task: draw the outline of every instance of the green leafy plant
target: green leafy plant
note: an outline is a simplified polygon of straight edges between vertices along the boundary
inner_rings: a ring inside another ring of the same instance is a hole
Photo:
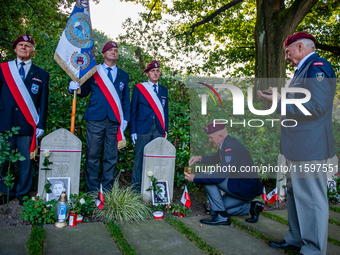
[[[0,179],[4,179],[4,185],[8,186],[7,187],[7,201],[5,209],[3,213],[5,214],[7,210],[8,206],[10,189],[12,189],[14,185],[14,182],[15,178],[12,172],[11,171],[11,164],[12,164],[18,161],[22,161],[26,158],[20,154],[22,153],[15,151],[17,150],[10,150],[10,144],[7,140],[8,138],[18,134],[18,129],[19,131],[20,127],[12,127],[12,129],[10,130],[5,131],[4,133],[0,133],[0,147],[1,151],[0,156],[0,166],[1,168],[6,161],[8,162],[8,168],[5,176],[2,176],[1,171],[0,172]]]
[[[132,185],[131,186],[119,187],[118,177],[117,177],[111,190],[107,190],[103,192],[104,198],[104,207],[100,210],[96,207],[94,211],[95,217],[105,219],[110,222],[111,221],[116,221],[121,223],[125,221],[137,221],[135,222],[143,221],[151,217],[151,211],[149,207],[143,203],[143,199],[142,194],[136,193]],[[97,193],[92,193],[91,196],[94,202],[97,198]]]
[[[54,211],[54,209],[58,201],[54,200],[49,201],[45,203],[43,199],[38,196],[32,197],[32,199],[30,199],[26,196],[25,195],[21,215],[20,213],[20,218],[26,220],[30,221],[31,225],[51,224],[55,222]]]
[[[80,192],[80,194],[79,195],[75,194],[71,194],[69,199],[70,211],[74,211],[78,213],[77,214],[78,217],[82,215],[90,214],[94,209],[94,204],[90,196],[86,193]]]
[[[151,179],[152,185],[145,191],[149,191],[154,190],[155,194],[159,194],[157,193],[162,192],[162,189],[161,191],[160,187],[157,186],[158,179],[153,176],[153,172],[151,171],[150,170],[147,174],[147,176]]]
[[[184,206],[183,205],[170,203],[171,204],[165,205],[167,204],[159,204],[155,206],[154,205],[150,205],[152,212],[157,211],[162,211],[170,215],[177,217],[185,217],[187,216],[189,212],[191,212],[190,208],[188,208]]]

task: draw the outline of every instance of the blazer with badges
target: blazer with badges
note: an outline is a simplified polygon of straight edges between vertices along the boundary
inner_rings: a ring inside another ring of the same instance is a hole
[[[27,121],[15,100],[8,86],[3,74],[3,72],[0,68],[0,132],[5,132],[3,131],[9,130],[13,127],[21,127],[18,131],[19,135],[28,136],[33,136],[33,128]],[[31,67],[28,72],[24,81],[24,82],[39,115],[39,121],[36,127],[41,129],[46,130],[46,124],[48,104],[49,88],[49,73],[43,69],[37,66],[32,63]]]
[[[202,159],[200,163],[212,166],[219,163],[221,168],[218,172],[216,167],[214,173],[204,173],[196,174],[194,180],[195,183],[200,183],[205,185],[222,183],[221,182],[228,178],[228,189],[233,193],[248,198],[252,198],[262,194],[262,186],[257,172],[252,172],[249,170],[254,164],[251,155],[245,146],[237,139],[229,135],[228,135],[223,142],[221,149],[216,154],[209,156],[202,156]]]
[[[308,102],[301,104],[312,114],[309,116],[304,115],[295,104],[286,104],[286,115],[281,117],[283,120],[288,119],[294,119],[296,122],[285,121],[285,126],[293,126],[297,123],[296,127],[285,127],[281,126],[281,152],[287,159],[303,161],[308,160],[318,160],[331,158],[335,155],[334,140],[332,126],[332,110],[336,87],[336,78],[335,73],[330,63],[326,60],[320,57],[316,52],[305,61],[291,82],[289,86],[297,89],[297,87],[307,89],[311,94],[311,98]],[[304,98],[306,94],[300,93],[287,94],[287,98]],[[280,99],[276,113],[281,114],[281,101]]]
[[[81,87],[81,92],[77,95],[81,97],[87,97],[91,91],[89,104],[87,109],[84,115],[84,120],[95,121],[99,121],[104,120],[107,116],[111,121],[119,123],[114,113],[114,112],[104,94],[95,80],[93,76],[85,82]],[[118,69],[116,78],[114,82],[114,86],[120,99],[124,116],[124,120],[129,121],[130,117],[130,107],[129,84],[129,77],[128,73],[117,67]]]
[[[144,96],[136,86],[134,86],[133,91],[131,103],[131,111],[130,132],[131,134],[135,133],[139,134],[143,134],[147,133],[150,129],[154,118],[156,122],[159,132],[164,135],[164,131],[161,124],[158,119],[153,109],[147,100]],[[167,133],[168,127],[168,91],[166,87],[158,84],[158,91],[157,95],[162,105],[164,111],[165,125],[165,130]]]

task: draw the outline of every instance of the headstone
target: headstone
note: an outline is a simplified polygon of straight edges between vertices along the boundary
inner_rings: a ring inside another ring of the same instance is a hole
[[[168,141],[164,138],[159,137],[153,140],[144,147],[142,179],[141,191],[144,196],[144,201],[151,204],[152,198],[151,191],[146,191],[151,185],[151,180],[147,173],[152,172],[153,176],[159,181],[167,181],[168,185],[169,195],[171,203],[173,199],[174,176],[175,168],[175,164],[176,150],[174,146]]]
[[[45,181],[46,183],[47,178],[52,177],[56,179],[57,177],[61,177],[61,179],[65,180],[65,184],[69,184],[70,188],[70,194],[66,194],[69,196],[71,194],[79,194],[80,171],[81,159],[81,152],[82,144],[80,139],[66,129],[61,128],[49,134],[42,139],[40,149],[39,177],[38,180],[38,194],[43,195],[44,200],[46,197],[46,191],[44,191]],[[43,155],[43,153],[50,150],[51,154],[48,159],[52,164],[48,166],[52,170],[41,170],[46,167],[43,165],[45,158]],[[69,183],[66,181],[69,180]]]

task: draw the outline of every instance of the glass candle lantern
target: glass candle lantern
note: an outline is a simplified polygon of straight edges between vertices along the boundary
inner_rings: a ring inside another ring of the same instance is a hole
[[[69,205],[67,201],[67,198],[66,191],[62,191],[62,193],[57,204],[55,208],[55,212],[54,212],[56,220],[57,220],[54,225],[54,226],[58,228],[62,228],[67,226],[67,224],[66,220],[68,219],[69,213]]]

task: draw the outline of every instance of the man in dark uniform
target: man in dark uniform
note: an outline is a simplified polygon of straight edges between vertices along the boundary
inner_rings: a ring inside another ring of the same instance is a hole
[[[109,41],[103,46],[102,53],[105,62],[97,66],[97,72],[79,88],[79,83],[70,81],[69,91],[77,90],[78,97],[87,97],[91,91],[89,104],[84,116],[84,118],[87,122],[86,129],[86,180],[88,191],[93,192],[98,190],[101,183],[104,190],[111,190],[114,179],[115,168],[118,158],[118,147],[119,137],[124,137],[124,131],[127,127],[130,116],[129,76],[126,72],[116,66],[116,62],[119,55],[118,50],[118,46],[115,42]],[[99,156],[104,141],[103,173],[101,179],[99,177],[99,171],[100,161]]]
[[[161,75],[160,65],[158,61],[154,60],[146,67],[144,71],[149,79],[149,81],[136,85],[133,89],[131,104],[131,112],[130,131],[133,143],[135,144],[135,157],[132,178],[132,182],[137,192],[141,191],[142,166],[143,160],[143,151],[146,144],[158,137],[166,137],[168,128],[168,93],[167,88],[159,84],[158,81]]]
[[[286,114],[282,115],[282,119],[294,119],[298,125],[281,126],[281,153],[285,156],[287,165],[291,170],[287,175],[287,195],[289,228],[282,241],[276,242],[272,241],[268,244],[275,248],[300,250],[300,254],[326,254],[327,247],[328,225],[327,175],[327,159],[332,158],[335,154],[334,141],[332,127],[332,109],[336,86],[336,77],[333,69],[329,62],[314,52],[316,39],[311,35],[304,32],[299,32],[285,39],[284,46],[287,61],[297,69],[289,87],[308,89],[311,95],[310,101],[301,104],[311,115],[306,115],[294,104],[286,104]],[[258,91],[258,96],[262,99],[272,103],[272,96]],[[286,97],[298,99],[306,97],[305,93],[290,93]],[[278,93],[278,102],[277,113],[281,115],[281,97]]]
[[[36,148],[36,139],[42,135],[46,129],[46,123],[48,102],[49,86],[49,73],[33,64],[31,59],[35,53],[35,43],[33,39],[30,35],[26,34],[17,38],[13,43],[13,49],[17,55],[17,59],[6,63],[1,63],[0,84],[0,133],[9,130],[13,127],[20,127],[19,134],[13,136],[8,138],[10,145],[10,150],[17,150],[25,157],[25,161],[19,161],[19,178],[17,186],[10,190],[10,199],[17,197],[22,206],[24,196],[27,195],[31,188],[33,177],[33,170],[31,162],[30,155]],[[0,180],[0,192],[7,195],[7,189],[3,179],[7,172],[8,166],[8,162],[3,165]],[[0,204],[7,201],[7,196],[4,196],[6,200],[0,199]]]
[[[212,219],[201,219],[201,223],[213,225],[230,225],[230,216],[235,215],[246,215],[250,214],[252,218],[246,219],[247,222],[254,223],[258,221],[259,215],[265,206],[261,203],[255,201],[251,202],[255,197],[260,195],[262,191],[262,187],[257,172],[251,172],[250,168],[255,165],[249,152],[243,144],[235,138],[230,136],[224,124],[211,122],[204,129],[209,136],[209,140],[214,146],[219,148],[218,152],[211,156],[195,156],[190,158],[189,163],[190,166],[197,162],[213,166],[220,163],[220,169],[216,169],[210,173],[205,173],[193,174],[185,173],[185,179],[192,182],[204,184],[211,207]],[[221,190],[226,193],[222,196]]]

